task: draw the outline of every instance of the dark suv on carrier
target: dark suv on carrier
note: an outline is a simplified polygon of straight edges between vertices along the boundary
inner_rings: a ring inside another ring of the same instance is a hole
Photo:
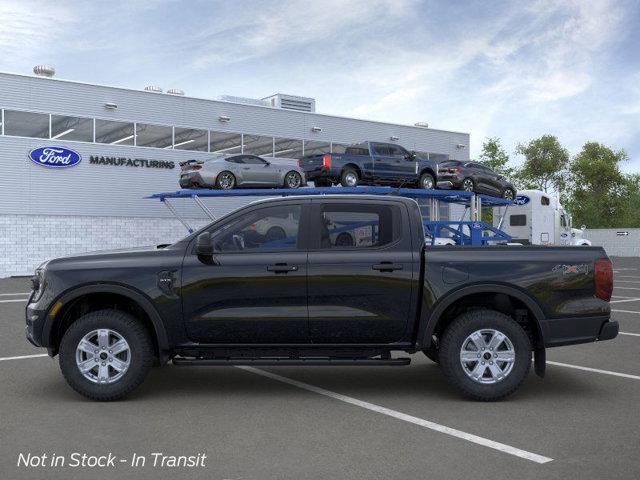
[[[501,197],[509,199],[515,199],[516,190],[512,183],[502,175],[494,171],[481,163],[472,161],[466,162],[455,160],[447,160],[439,163],[439,173],[437,185],[439,189],[451,189],[469,191]]]

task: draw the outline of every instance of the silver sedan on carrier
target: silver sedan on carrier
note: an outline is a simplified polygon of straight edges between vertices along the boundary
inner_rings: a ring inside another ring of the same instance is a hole
[[[233,155],[221,155],[208,160],[191,160],[180,163],[181,171],[179,183],[181,188],[208,188],[231,189],[238,187],[256,187],[297,188],[307,184],[303,170],[292,160],[290,164],[284,159],[278,159],[278,164],[255,155],[243,154],[235,154]]]

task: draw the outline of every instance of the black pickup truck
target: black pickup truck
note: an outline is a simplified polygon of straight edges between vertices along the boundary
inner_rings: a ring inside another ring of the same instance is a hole
[[[298,165],[304,170],[307,180],[313,180],[315,187],[325,187],[337,184],[347,187],[364,185],[414,186],[425,189],[436,189],[438,166],[437,162],[429,158],[407,150],[401,146],[391,143],[365,142],[347,147],[344,153],[328,153],[305,156],[298,161]]]
[[[51,356],[58,355],[63,376],[76,391],[95,400],[114,400],[125,396],[141,383],[153,364],[200,365],[407,365],[411,359],[391,352],[423,353],[442,366],[443,373],[461,392],[474,399],[495,400],[513,393],[528,375],[533,354],[537,374],[544,375],[545,348],[615,338],[619,324],[609,320],[613,279],[612,265],[602,248],[513,246],[458,247],[425,245],[420,209],[414,200],[395,196],[352,196],[335,194],[318,197],[291,197],[262,201],[243,207],[170,246],[92,253],[51,260],[37,270],[26,312],[26,335],[31,343],[47,348]],[[285,233],[274,237],[264,233],[277,226]],[[338,240],[345,231],[353,238],[349,243]]]

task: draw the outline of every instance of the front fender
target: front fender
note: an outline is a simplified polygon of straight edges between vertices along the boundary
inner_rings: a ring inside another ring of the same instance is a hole
[[[65,292],[56,299],[47,310],[43,327],[42,337],[48,346],[52,346],[51,337],[57,318],[49,314],[52,307],[56,304],[60,302],[63,307],[84,295],[98,293],[108,293],[121,295],[130,299],[142,308],[149,317],[151,321],[158,344],[158,349],[161,362],[168,359],[169,344],[166,329],[162,320],[152,302],[142,293],[137,290],[130,287],[118,284],[102,283],[86,284],[72,289]]]

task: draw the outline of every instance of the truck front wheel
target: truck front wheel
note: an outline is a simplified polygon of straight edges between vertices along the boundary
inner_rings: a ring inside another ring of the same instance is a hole
[[[445,375],[449,381],[465,395],[475,400],[492,401],[501,399],[515,392],[524,381],[530,369],[532,347],[529,339],[523,328],[510,317],[502,313],[486,309],[479,309],[469,311],[459,316],[449,325],[441,339],[439,351],[439,359]]]
[[[126,396],[142,383],[152,366],[154,355],[150,337],[145,327],[134,317],[127,313],[110,308],[89,313],[78,318],[68,329],[63,336],[59,350],[59,362],[62,373],[69,385],[80,394],[93,400],[108,401],[117,400]]]

